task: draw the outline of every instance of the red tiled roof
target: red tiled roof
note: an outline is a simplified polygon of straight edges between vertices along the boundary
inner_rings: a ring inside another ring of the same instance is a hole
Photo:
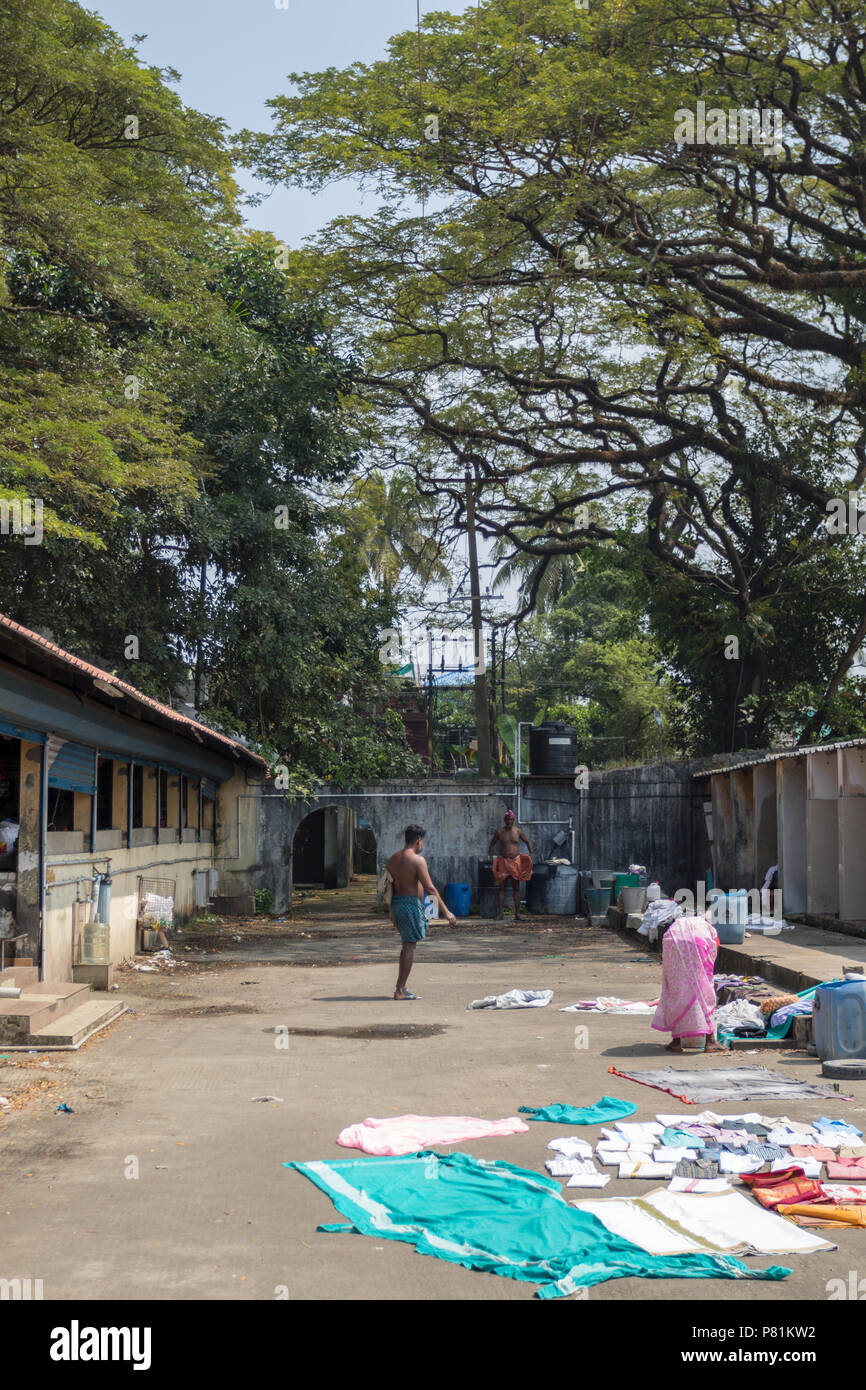
[[[6,630],[43,651],[54,660],[87,676],[117,689],[118,693],[157,714],[162,718],[178,726],[178,733],[196,733],[206,742],[221,746],[234,757],[242,757],[266,767],[265,760],[241,743],[153,699],[111,673],[70,653],[47,639],[0,613],[0,630]]]

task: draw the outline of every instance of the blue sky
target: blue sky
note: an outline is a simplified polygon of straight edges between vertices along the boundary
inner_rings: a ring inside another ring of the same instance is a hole
[[[183,75],[178,91],[186,104],[224,119],[231,129],[270,129],[270,116],[265,107],[266,100],[288,89],[288,72],[316,71],[384,57],[389,36],[416,26],[416,0],[288,0],[289,9],[276,9],[275,0],[100,0],[89,5],[128,42],[134,33],[148,35],[137,51],[144,63],[175,68]],[[341,183],[314,195],[301,190],[278,188],[259,208],[247,210],[249,224],[272,232],[292,246],[336,216],[360,209],[364,205],[351,184]],[[461,12],[469,0],[421,0],[422,14],[435,9]],[[241,184],[253,187],[245,173]]]

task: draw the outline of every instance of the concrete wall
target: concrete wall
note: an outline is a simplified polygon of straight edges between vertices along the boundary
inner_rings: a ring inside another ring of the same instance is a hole
[[[311,802],[290,802],[274,793],[263,798],[259,822],[261,842],[254,883],[273,892],[275,911],[287,911],[291,901],[291,847],[294,834],[303,819],[318,807],[347,807],[368,820],[376,837],[378,869],[402,844],[406,824],[419,822],[426,830],[425,855],[440,892],[447,882],[470,882],[476,890],[478,860],[487,857],[490,840],[508,808],[514,809],[533,843],[536,860],[556,856],[572,859],[572,827],[576,860],[583,868],[626,868],[630,862],[641,862],[667,891],[693,886],[710,864],[702,811],[707,788],[691,775],[703,764],[693,762],[593,772],[582,805],[571,779],[522,778],[519,798],[513,783],[497,779],[459,783],[442,779],[380,783],[349,794],[328,791]],[[552,840],[559,830],[566,832],[565,844],[555,848]]]

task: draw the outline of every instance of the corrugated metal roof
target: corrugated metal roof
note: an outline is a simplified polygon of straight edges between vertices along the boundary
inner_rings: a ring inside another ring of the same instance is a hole
[[[54,661],[68,668],[74,669],[103,686],[108,686],[137,705],[151,711],[178,728],[177,733],[194,738],[197,742],[219,747],[234,757],[253,762],[264,769],[267,765],[261,757],[241,743],[162,704],[112,674],[68,652],[47,639],[0,613],[0,627],[43,652]]]
[[[866,746],[866,737],[860,737],[824,744],[807,746],[773,752],[718,768],[708,768],[701,772],[693,774],[694,779],[723,774],[750,767],[777,761],[784,758],[801,757],[810,754],[834,751],[841,748]]]

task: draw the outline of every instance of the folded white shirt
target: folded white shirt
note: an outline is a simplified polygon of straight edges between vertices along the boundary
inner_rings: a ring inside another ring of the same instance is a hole
[[[654,1150],[653,1157],[654,1161],[662,1163],[678,1163],[681,1159],[690,1161],[697,1158],[699,1151],[696,1149],[662,1147]]]
[[[598,1142],[603,1142],[612,1148],[618,1148],[624,1150],[629,1147],[629,1141],[625,1136],[618,1133],[613,1129],[602,1127],[601,1132],[603,1139]]]
[[[722,1151],[719,1160],[719,1165],[721,1173],[729,1173],[733,1174],[754,1172],[763,1167],[765,1160],[757,1156]]]
[[[592,1157],[593,1147],[589,1141],[571,1136],[563,1136],[552,1140],[547,1144],[548,1148],[557,1152],[567,1158]]]
[[[806,1177],[817,1178],[821,1176],[822,1170],[822,1162],[815,1158],[795,1158],[771,1160],[771,1171],[774,1172],[796,1166],[802,1169]]]
[[[545,1162],[545,1166],[548,1172],[554,1177],[567,1176],[589,1172],[594,1173],[598,1172],[591,1158],[570,1158],[558,1157]]]
[[[596,1171],[594,1174],[577,1174],[570,1177],[567,1184],[568,1187],[598,1188],[602,1188],[608,1184],[611,1180],[610,1175],[600,1173]]]
[[[731,1127],[731,1122],[737,1121],[760,1124],[765,1122],[762,1116],[756,1112],[732,1115],[721,1115],[710,1110],[705,1110],[695,1117],[698,1123],[722,1127]],[[768,1121],[768,1125],[778,1121]]]
[[[656,1122],[635,1123],[629,1122],[617,1122],[614,1127],[618,1133],[625,1136],[631,1142],[649,1141],[659,1137],[664,1133],[664,1127]]]
[[[628,1159],[637,1160],[641,1159],[647,1161],[652,1159],[652,1147],[632,1147],[626,1150],[615,1148],[599,1142],[596,1149],[596,1156],[600,1162],[606,1165],[615,1165]]]

